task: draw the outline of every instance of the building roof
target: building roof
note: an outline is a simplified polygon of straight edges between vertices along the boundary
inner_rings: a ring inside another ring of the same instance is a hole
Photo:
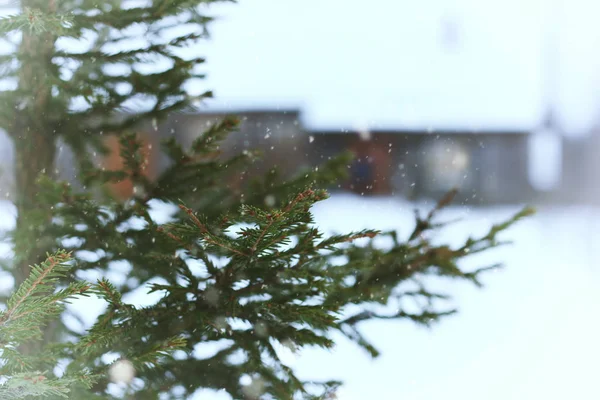
[[[382,135],[404,135],[408,136],[419,135],[427,135],[432,137],[458,135],[479,135],[483,134],[488,135],[527,135],[532,132],[528,130],[523,130],[483,129],[479,130],[459,129],[442,129],[440,130],[426,129],[370,129],[361,131],[359,130],[334,129],[332,130],[312,130],[308,132],[313,135],[332,135],[349,134],[361,136]]]
[[[531,133],[532,129],[527,129],[492,127],[465,127],[447,125],[440,128],[435,128],[431,126],[401,126],[378,124],[359,126],[344,127],[344,124],[323,127],[305,126],[304,123],[306,120],[302,109],[282,108],[270,108],[263,107],[255,108],[232,105],[217,107],[209,107],[196,115],[215,116],[221,116],[227,114],[233,114],[245,116],[267,116],[271,118],[277,118],[281,115],[296,116],[301,123],[302,128],[310,134],[357,134],[362,131],[367,131],[374,134],[400,134],[404,135],[429,134],[441,134],[445,135],[466,134],[526,134]]]

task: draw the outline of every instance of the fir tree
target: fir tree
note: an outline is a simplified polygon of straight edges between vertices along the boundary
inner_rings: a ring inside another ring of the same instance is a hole
[[[95,286],[79,280],[61,288],[60,282],[73,266],[71,254],[62,250],[48,256],[42,264],[33,266],[29,276],[7,302],[7,309],[0,313],[0,374],[2,381],[0,385],[0,399],[21,399],[45,397],[56,397],[89,399],[107,397],[94,394],[92,388],[102,383],[109,374],[125,362],[131,365],[132,370],[143,371],[159,363],[174,351],[185,347],[184,339],[178,336],[157,342],[145,343],[142,337],[129,334],[135,321],[144,320],[151,309],[138,310],[122,301],[114,286],[105,280],[100,280]],[[94,294],[105,299],[109,305],[107,311],[85,335],[80,336],[76,342],[67,340],[44,347],[36,346],[40,351],[34,355],[22,350],[42,338],[42,328],[50,319],[58,317],[64,310],[64,305],[77,296],[88,296]],[[108,365],[95,362],[98,357],[113,348],[112,343],[118,342],[129,345],[130,350],[121,354],[120,358]],[[47,371],[63,364],[62,371],[51,373]],[[119,381],[118,375],[114,380]]]
[[[206,36],[207,17],[203,8],[210,0],[157,0],[128,4],[119,0],[99,2],[84,0],[21,0],[21,12],[0,22],[0,32],[15,45],[16,53],[2,56],[4,78],[14,81],[14,88],[1,93],[0,124],[15,142],[18,223],[13,234],[15,255],[11,268],[19,286],[0,318],[2,333],[2,373],[5,398],[66,394],[71,398],[183,398],[200,388],[224,389],[234,398],[326,398],[334,392],[339,382],[304,382],[278,358],[274,342],[299,349],[306,346],[332,347],[331,333],[338,330],[376,357],[377,349],[359,334],[358,324],[373,319],[409,319],[426,325],[454,311],[439,306],[450,299],[426,288],[427,275],[467,280],[479,285],[478,275],[491,267],[467,272],[458,265],[463,257],[500,245],[496,235],[529,213],[528,209],[457,248],[433,244],[430,234],[440,227],[435,214],[452,200],[452,192],[426,217],[418,216],[414,232],[403,240],[393,232],[364,231],[327,237],[313,225],[310,207],[328,196],[319,189],[343,178],[350,158],[344,154],[319,168],[282,181],[273,173],[246,186],[243,194],[223,184],[254,162],[257,156],[249,151],[227,159],[219,155],[219,143],[240,124],[235,117],[228,117],[201,133],[190,148],[183,148],[172,139],[162,145],[172,164],[154,180],[144,174],[145,154],[134,129],[144,120],[159,124],[169,113],[194,111],[196,104],[211,93],[191,96],[184,89],[186,82],[202,77],[198,66],[203,62],[192,46]],[[62,311],[60,304],[79,294],[98,294],[109,304],[92,328],[83,333],[69,329],[57,318]],[[76,156],[80,189],[59,181],[54,173],[57,143],[70,147]],[[143,309],[123,303],[122,296],[153,278],[162,278],[164,283],[149,287],[165,295],[157,304]],[[109,380],[107,354],[117,354],[123,367],[131,364],[137,377],[128,384],[126,394],[116,392]],[[108,172],[93,162],[90,153],[106,154],[105,138],[112,134],[120,140],[123,169]],[[124,285],[116,286],[103,279],[92,285],[80,282],[87,270],[110,271],[118,262],[130,265]],[[132,182],[136,191],[126,202],[115,198],[102,187],[126,179]],[[169,223],[159,223],[152,212],[160,204],[177,204]],[[195,346],[226,343],[215,355],[202,359],[193,355]],[[394,246],[385,250],[376,248],[370,239],[377,235],[390,236]],[[428,301],[415,314],[400,306],[411,299]],[[86,51],[70,51],[69,41],[88,41]],[[123,43],[142,35],[145,43],[126,50]],[[144,68],[159,61],[168,66],[160,71]],[[69,364],[63,376],[54,370],[59,362]],[[47,253],[53,255],[30,272],[25,266],[39,264]],[[263,206],[266,195],[276,200],[273,207]],[[358,238],[367,238],[367,246],[354,244]],[[251,385],[241,385],[240,377],[251,379]]]

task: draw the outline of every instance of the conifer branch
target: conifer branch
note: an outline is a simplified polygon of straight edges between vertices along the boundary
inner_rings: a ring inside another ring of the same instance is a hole
[[[30,125],[45,133],[39,143],[52,144],[59,138],[74,152],[83,189],[92,190],[99,185],[128,178],[145,192],[125,201],[82,194],[47,177],[34,192],[46,214],[20,207],[18,215],[31,215],[15,237],[23,250],[32,253],[29,226],[42,227],[34,235],[53,249],[68,247],[78,259],[77,269],[104,273],[116,263],[126,264],[123,282],[117,286],[102,278],[93,286],[83,282],[67,284],[73,277],[56,257],[33,268],[31,276],[9,301],[7,312],[0,313],[1,373],[10,379],[0,387],[0,398],[65,394],[75,399],[111,399],[103,355],[113,353],[132,362],[144,388],[130,387],[132,397],[149,398],[172,396],[171,387],[183,387],[182,398],[205,386],[224,390],[234,398],[318,398],[307,393],[307,384],[282,363],[271,343],[291,341],[299,348],[308,346],[333,347],[330,332],[340,332],[376,356],[378,351],[360,334],[359,325],[373,319],[406,319],[426,325],[448,314],[450,297],[429,289],[421,282],[432,276],[479,283],[479,275],[496,266],[467,270],[461,267],[464,257],[504,244],[497,236],[531,211],[525,210],[510,221],[493,226],[485,236],[468,240],[458,247],[433,244],[428,237],[442,225],[433,221],[454,196],[452,191],[422,218],[419,214],[414,231],[402,240],[396,232],[361,231],[328,236],[315,227],[310,208],[328,195],[312,188],[334,184],[347,175],[350,154],[343,154],[318,167],[283,179],[275,173],[238,186],[229,184],[259,158],[253,150],[225,158],[225,137],[239,128],[240,119],[229,116],[202,131],[186,150],[172,138],[163,146],[171,163],[155,181],[144,176],[147,161],[133,133],[150,120],[155,130],[169,116],[198,110],[197,102],[211,96],[210,91],[193,97],[183,89],[188,81],[204,77],[196,69],[205,59],[181,50],[206,37],[205,26],[212,18],[200,14],[197,6],[213,0],[161,0],[125,8],[118,2],[37,2],[46,12],[27,7],[21,14],[0,21],[0,35],[19,30],[28,36],[17,57],[0,57],[6,77],[22,76],[17,90],[2,93],[0,123],[9,127],[9,135],[17,140]],[[21,354],[22,343],[40,336],[40,326],[62,313],[62,305],[75,296],[92,293],[104,299],[109,307],[86,332],[72,332],[74,343],[56,343],[38,354]],[[90,158],[90,150],[106,156],[102,138],[109,134],[119,137],[124,167],[118,171],[102,171]],[[122,295],[157,277],[164,281],[148,289],[165,293],[158,303],[141,309],[125,303]],[[156,200],[181,205],[168,224],[153,220],[149,203]],[[79,53],[53,45],[61,38],[86,38],[94,33],[90,50]],[[134,37],[129,28],[144,25],[146,43],[138,48],[117,50]],[[226,348],[200,360],[192,351],[197,345],[228,342]],[[68,360],[67,374],[57,380],[50,372],[60,360]],[[379,249],[372,240],[378,235],[393,239],[390,249]],[[420,303],[413,313],[398,308],[397,304],[406,299]],[[243,373],[254,378],[256,394],[239,383]],[[333,393],[339,382],[320,382],[323,396]],[[404,282],[418,283],[419,291],[399,291]],[[176,34],[174,28],[195,24],[195,32]],[[159,60],[169,66],[163,70],[146,70]],[[171,357],[176,349],[185,351],[185,357]],[[264,208],[267,194],[277,201]],[[117,65],[124,68],[117,74],[107,70]],[[69,108],[75,100],[82,102],[81,109]],[[144,99],[144,109],[131,105]],[[227,231],[242,225],[235,235]]]
[[[48,14],[39,9],[25,7],[22,14],[13,15],[0,18],[0,35],[5,35],[14,31],[22,31],[26,30],[35,34],[41,34],[45,32],[49,32],[63,34],[67,33],[73,21],[71,17],[67,15]]]
[[[71,254],[63,252],[59,252],[51,256],[49,255],[46,261],[38,266],[34,266],[30,277],[24,282],[21,285],[17,291],[8,302],[9,308],[0,314],[0,325],[4,325],[17,319],[27,314],[38,311],[34,309],[24,310],[17,314],[17,312],[23,304],[30,300],[31,296],[37,296],[48,293],[48,289],[47,285],[48,281],[54,281],[60,276],[60,272],[57,274],[53,274],[54,270],[61,266],[65,268],[65,263],[71,259]],[[66,297],[53,299],[49,305],[65,298]]]

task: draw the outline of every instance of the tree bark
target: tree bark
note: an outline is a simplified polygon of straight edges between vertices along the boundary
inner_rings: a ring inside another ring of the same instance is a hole
[[[48,77],[52,70],[51,65],[56,37],[49,32],[35,33],[25,28],[17,55],[20,66],[18,77],[18,88],[20,96],[10,134],[15,143],[15,201],[17,209],[17,219],[14,239],[15,251],[13,275],[17,286],[29,276],[31,265],[40,263],[45,257],[45,253],[52,250],[54,239],[43,236],[43,226],[51,221],[51,212],[42,205],[37,180],[41,174],[54,175],[54,162],[56,150],[56,134],[50,111],[52,96],[52,88]],[[56,4],[54,0],[21,0],[22,8],[39,9],[49,13],[56,12]],[[29,352],[37,351],[39,346],[35,345],[23,350]],[[44,336],[49,336],[54,329],[46,329]]]
[[[48,241],[40,237],[41,229],[40,222],[50,222],[50,210],[44,210],[39,201],[38,187],[36,182],[40,174],[53,174],[55,153],[55,135],[49,113],[49,104],[51,100],[51,86],[48,79],[56,37],[49,32],[39,33],[32,32],[25,28],[18,54],[20,64],[19,81],[19,90],[22,94],[11,134],[15,142],[16,164],[15,168],[16,204],[18,215],[15,236],[15,258],[16,264],[15,277],[18,285],[29,275],[29,266],[41,262],[48,248]],[[21,0],[22,8],[39,9],[49,13],[56,12],[56,4],[54,0]]]

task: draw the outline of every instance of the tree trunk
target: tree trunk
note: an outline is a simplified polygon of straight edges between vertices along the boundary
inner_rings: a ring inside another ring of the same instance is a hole
[[[56,150],[54,125],[50,111],[52,89],[49,76],[56,37],[47,32],[37,33],[25,29],[17,56],[20,64],[18,87],[21,94],[20,103],[15,111],[15,117],[10,136],[14,139],[16,156],[15,175],[15,200],[18,214],[14,239],[15,249],[14,275],[17,286],[28,277],[31,265],[40,263],[45,257],[45,253],[52,250],[53,238],[45,238],[43,234],[43,226],[51,221],[51,212],[40,201],[37,179],[42,174],[54,175],[54,161]],[[22,8],[38,9],[49,13],[56,12],[56,0],[21,0]],[[28,351],[37,351],[34,347]]]
[[[44,136],[44,132],[30,130],[15,141],[16,153],[16,205],[18,214],[15,235],[15,274],[16,284],[19,284],[26,279],[29,274],[31,265],[40,263],[51,248],[52,239],[43,237],[43,226],[39,223],[43,221],[49,224],[51,217],[49,210],[45,210],[39,199],[38,187],[36,181],[40,174],[47,173],[53,170],[55,146],[51,138]]]

